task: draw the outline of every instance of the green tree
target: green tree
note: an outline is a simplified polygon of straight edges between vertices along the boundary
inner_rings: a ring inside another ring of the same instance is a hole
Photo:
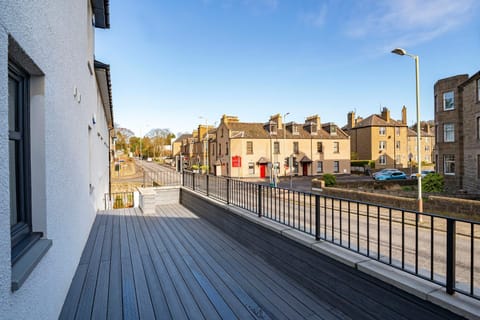
[[[332,174],[328,174],[328,173],[323,175],[323,179],[326,187],[331,187],[335,185],[336,183],[336,176]]]
[[[427,175],[422,179],[422,190],[426,192],[443,192],[444,190],[444,177],[436,173],[431,173]]]

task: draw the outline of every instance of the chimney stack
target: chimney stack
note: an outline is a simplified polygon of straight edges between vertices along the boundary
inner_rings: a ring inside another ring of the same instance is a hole
[[[407,110],[405,106],[405,104],[402,109],[402,124],[406,125],[407,123]]]
[[[390,121],[390,112],[388,108],[386,107],[385,106],[382,110],[381,116],[388,124]]]
[[[348,113],[347,118],[348,127],[350,128],[354,128],[356,124],[355,121],[355,112],[352,111]]]

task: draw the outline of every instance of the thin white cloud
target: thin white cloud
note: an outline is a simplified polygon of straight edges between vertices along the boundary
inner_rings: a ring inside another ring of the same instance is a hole
[[[313,12],[306,13],[302,13],[300,16],[302,20],[306,23],[314,26],[319,28],[324,26],[323,25],[325,24],[327,17],[328,8],[326,3],[323,3],[317,11]]]
[[[346,32],[348,36],[356,38],[364,38],[364,37],[395,41],[397,45],[410,46],[429,41],[463,24],[472,18],[473,13],[477,6],[477,2],[473,0],[403,0],[401,1],[386,1],[382,2],[372,1],[363,2],[352,9],[350,23],[348,23]]]

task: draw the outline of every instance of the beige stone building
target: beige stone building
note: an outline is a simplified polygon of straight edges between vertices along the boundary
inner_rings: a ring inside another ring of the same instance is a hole
[[[308,117],[303,124],[291,122],[283,123],[281,115],[277,114],[271,117],[267,123],[250,123],[240,122],[238,117],[224,115],[216,131],[216,135],[210,138],[210,166],[216,175],[245,178],[250,177],[260,177],[292,175],[309,176],[327,173],[350,173],[350,140],[347,134],[333,123],[321,124],[319,116]]]
[[[434,163],[434,157],[435,139],[434,130],[428,124],[422,127],[420,140],[421,152],[421,158],[423,163],[428,165]],[[413,163],[417,161],[417,131],[410,129],[408,129],[408,157],[412,159]]]
[[[384,168],[403,168],[408,167],[409,156],[408,149],[408,131],[406,111],[405,105],[402,109],[402,119],[399,121],[395,120],[390,117],[390,110],[384,107],[380,115],[374,114],[364,119],[359,117],[355,119],[355,112],[348,112],[347,125],[342,128],[350,135],[351,155],[352,159],[363,160],[375,160],[375,168],[379,169]]]

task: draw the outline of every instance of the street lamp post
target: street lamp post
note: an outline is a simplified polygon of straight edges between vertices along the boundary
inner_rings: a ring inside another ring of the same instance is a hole
[[[288,112],[283,115],[283,122],[284,124],[283,131],[284,149],[286,153],[286,125],[285,127],[286,122],[286,118],[290,113]],[[292,168],[290,167],[289,167],[290,183],[290,189],[292,189],[292,177],[291,172]],[[289,166],[290,166],[290,160],[289,162]],[[286,174],[286,169],[285,171],[285,176]],[[289,155],[288,157],[290,157]]]
[[[210,170],[209,161],[209,134],[208,123],[208,119],[204,117],[201,116],[198,118],[206,120],[205,121],[206,131],[206,143],[205,152],[206,156],[205,158],[207,171],[207,175],[208,175]]]
[[[397,48],[393,50],[392,49],[392,53],[397,54],[402,56],[406,55],[414,59],[415,63],[416,88],[416,107],[417,129],[417,138],[416,136],[417,144],[417,163],[418,171],[417,175],[418,187],[418,211],[423,212],[422,186],[421,165],[421,148],[420,144],[421,140],[421,135],[420,112],[420,103],[419,99],[420,95],[419,88],[419,56],[407,53],[403,48]]]

